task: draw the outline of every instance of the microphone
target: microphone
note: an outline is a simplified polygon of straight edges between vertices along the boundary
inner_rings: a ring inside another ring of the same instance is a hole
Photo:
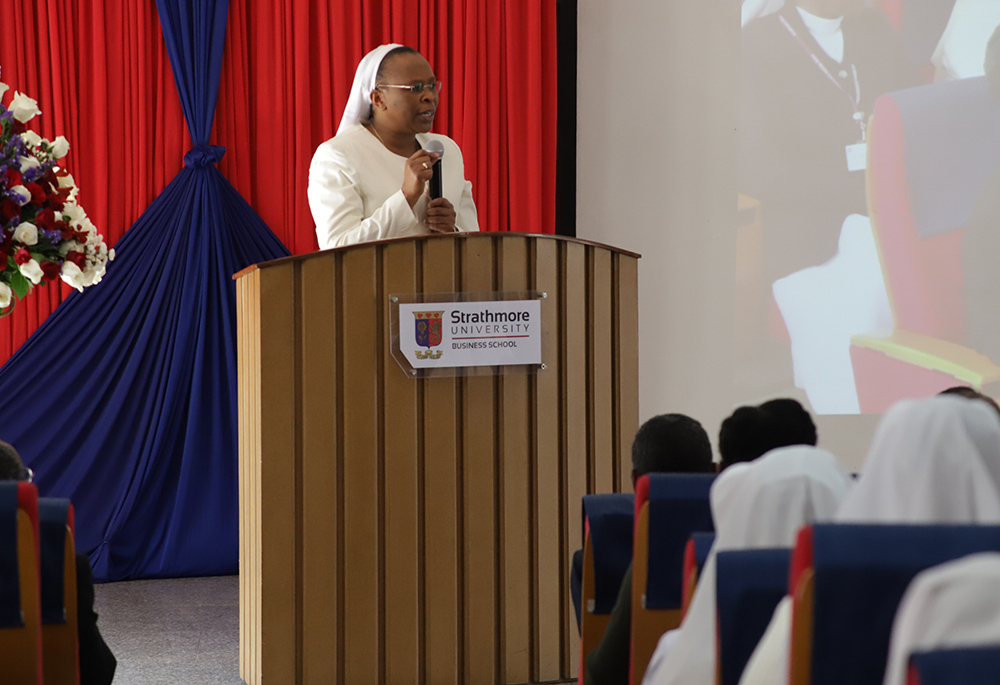
[[[432,166],[432,176],[429,182],[429,195],[431,199],[441,198],[443,194],[442,187],[442,174],[441,163],[444,153],[444,147],[440,140],[430,140],[424,147],[425,151],[436,154],[439,156],[437,161]]]

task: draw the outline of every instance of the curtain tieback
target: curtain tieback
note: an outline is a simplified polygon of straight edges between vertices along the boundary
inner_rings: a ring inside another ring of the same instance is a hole
[[[225,146],[215,145],[201,144],[197,145],[186,153],[184,158],[185,166],[192,168],[203,168],[219,162],[222,158],[225,152]]]

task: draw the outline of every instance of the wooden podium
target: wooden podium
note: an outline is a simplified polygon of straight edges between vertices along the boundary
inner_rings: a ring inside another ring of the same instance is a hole
[[[406,683],[480,684],[541,682],[571,678],[578,669],[578,636],[568,584],[571,554],[581,546],[581,498],[585,493],[630,490],[630,446],[638,424],[637,255],[574,239],[512,233],[480,233],[393,240],[359,245],[256,265],[237,274],[239,391],[240,583],[241,676],[251,685]],[[542,308],[544,369],[535,374],[509,373],[417,379],[406,376],[390,354],[389,294],[538,291],[548,294]]]

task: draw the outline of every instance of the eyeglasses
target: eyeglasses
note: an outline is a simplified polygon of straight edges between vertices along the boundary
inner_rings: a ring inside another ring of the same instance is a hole
[[[26,477],[26,482],[31,483],[33,482],[34,475],[33,470],[29,467],[25,467]]]
[[[404,89],[409,91],[414,94],[421,94],[425,89],[430,90],[431,89],[439,93],[443,87],[443,83],[439,81],[435,81],[430,83],[416,82],[410,85],[379,84],[375,88],[389,88]]]

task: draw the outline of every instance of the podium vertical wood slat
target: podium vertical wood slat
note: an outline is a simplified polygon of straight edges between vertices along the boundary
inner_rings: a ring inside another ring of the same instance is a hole
[[[250,465],[250,479],[251,507],[255,510],[260,511],[261,502],[259,465],[262,457],[260,437],[261,429],[260,340],[260,279],[258,273],[250,283],[253,291],[253,303],[250,314],[250,324],[253,328],[253,342],[250,352],[255,364],[250,379],[253,395],[250,399],[250,411],[255,430],[247,458]],[[251,616],[253,628],[259,636],[262,631],[261,625],[262,619],[260,608],[262,588],[262,575],[260,547],[260,535],[261,523],[255,516],[250,523],[250,553],[254,563],[249,595],[253,612]],[[259,685],[262,658],[259,640],[254,643],[251,655],[256,681]]]
[[[259,481],[256,485],[261,510],[287,524],[282,526],[261,526],[258,535],[261,575],[270,581],[261,587],[260,601],[261,649],[261,684],[281,683],[282,675],[297,672],[297,618],[296,537],[287,527],[296,517],[295,479],[296,427],[295,411],[297,378],[294,352],[298,344],[294,307],[289,305],[295,301],[295,264],[289,263],[273,268],[260,283],[259,303],[261,413],[260,440]]]
[[[616,422],[618,434],[618,459],[619,481],[615,491],[632,492],[631,473],[631,446],[639,425],[639,400],[637,384],[631,379],[637,379],[639,371],[638,354],[638,332],[639,324],[638,301],[638,263],[636,259],[618,254],[614,256],[615,271],[613,280],[616,308],[614,319],[617,325],[615,350],[616,407]]]
[[[502,404],[499,409],[501,443],[500,464],[503,519],[502,547],[503,569],[504,663],[503,682],[528,682],[534,680],[533,608],[531,602],[535,582],[532,561],[534,532],[531,525],[533,479],[531,475],[531,463],[535,455],[531,435],[533,398],[529,394],[529,376],[522,373],[500,375]],[[527,244],[522,240],[500,238],[493,243],[499,247],[499,291],[509,292],[528,291],[528,259]]]
[[[385,682],[403,685],[421,683],[423,633],[421,621],[421,588],[425,577],[421,569],[423,496],[420,464],[423,454],[419,440],[422,431],[419,425],[419,381],[405,375],[391,354],[390,335],[390,308],[385,305],[383,319],[383,378],[385,454]],[[416,243],[398,243],[385,246],[382,264],[382,277],[384,284],[383,304],[393,294],[411,294],[420,292],[418,247]]]
[[[380,601],[380,555],[383,543],[379,528],[379,510],[382,505],[379,489],[380,427],[380,351],[370,342],[378,340],[379,318],[377,303],[379,275],[376,249],[344,252],[342,264],[344,288],[350,290],[342,295],[344,333],[341,341],[344,368],[343,385],[343,477],[345,517],[344,526],[344,567],[345,681],[352,684],[380,683],[382,638],[379,615],[384,609]]]
[[[588,447],[591,428],[588,419],[588,402],[590,389],[587,377],[587,331],[586,248],[581,244],[567,243],[563,246],[562,280],[559,294],[563,309],[561,327],[562,358],[563,362],[561,403],[563,410],[562,424],[564,449],[562,456],[565,492],[562,500],[563,556],[568,570],[573,552],[580,547],[580,515],[582,496],[590,491]],[[579,640],[572,640],[568,666],[572,677],[576,677],[579,664]],[[567,603],[565,620],[575,622],[572,603]]]
[[[453,377],[423,379],[424,399],[423,409],[424,537],[425,601],[426,675],[428,683],[460,682],[462,670],[461,591],[462,580],[459,575],[461,510],[459,498],[459,451],[458,436],[461,417],[458,406],[458,381]],[[460,290],[456,275],[458,264],[457,245],[451,241],[436,240],[423,243],[423,293],[448,293]]]
[[[260,463],[263,457],[261,441],[262,428],[261,355],[260,331],[261,323],[260,278],[252,280],[254,300],[251,312],[251,322],[254,327],[254,343],[252,347],[252,353],[255,363],[251,381],[254,392],[251,408],[256,433],[253,437],[249,459],[251,463],[251,483],[252,505],[257,512],[261,509]],[[263,571],[261,549],[261,531],[264,526],[255,516],[251,528],[251,554],[255,562],[254,583],[251,587],[251,597],[253,605],[253,625],[257,635],[261,635],[263,619],[261,608],[263,587]],[[255,675],[259,685],[263,659],[260,639],[254,643],[253,659],[256,669]]]
[[[588,248],[589,276],[588,319],[595,324],[590,326],[588,343],[589,347],[590,404],[588,421],[591,426],[591,445],[589,449],[593,481],[590,486],[592,492],[603,493],[613,492],[615,484],[615,464],[614,419],[613,359],[612,338],[616,328],[612,319],[612,297],[613,293],[611,252]],[[609,322],[601,326],[595,322]]]
[[[250,604],[251,578],[256,568],[255,560],[251,558],[249,538],[253,500],[247,496],[251,474],[249,454],[252,448],[248,443],[256,433],[250,405],[254,396],[249,374],[257,366],[250,352],[255,339],[251,332],[249,309],[257,301],[250,291],[251,282],[259,275],[255,271],[253,275],[236,280],[237,306],[238,421],[240,425],[238,450],[239,526],[240,650],[240,677],[249,683],[255,668],[251,660],[253,632],[251,618],[255,615]]]
[[[336,260],[313,260],[302,263],[298,299],[301,308],[302,338],[302,491],[302,567],[300,571],[303,597],[302,604],[302,674],[304,683],[338,683],[339,639],[336,617],[339,609],[337,590],[342,571],[338,557],[338,532],[337,509],[338,494],[337,463],[338,456],[337,439],[340,412],[337,403],[337,340],[341,339],[336,314],[338,306]]]
[[[551,681],[576,674],[579,655],[568,585],[570,555],[579,545],[580,499],[585,492],[627,487],[629,445],[638,423],[636,258],[576,241],[533,236],[484,234],[364,245],[260,265],[237,277],[240,429],[241,676],[249,683],[502,683]],[[416,293],[545,290],[543,353],[548,370],[532,375],[508,374],[410,380],[390,356],[388,294],[397,289]]]
[[[471,685],[489,685],[497,681],[500,666],[499,561],[497,517],[499,513],[497,505],[496,380],[488,376],[470,376],[462,380],[465,411],[463,419],[463,449],[464,579],[463,608],[465,625],[464,658],[465,682]],[[494,248],[499,236],[490,236],[490,240],[462,241],[462,290],[469,292],[488,292],[494,290]]]
[[[534,621],[537,646],[536,660],[537,680],[544,682],[558,680],[570,675],[562,669],[562,653],[568,653],[570,635],[575,635],[575,628],[570,632],[564,622],[563,604],[569,600],[565,582],[570,572],[561,562],[563,556],[560,531],[560,466],[558,457],[560,441],[559,386],[559,316],[558,303],[559,275],[553,267],[557,262],[557,246],[554,242],[540,241],[534,244],[531,268],[534,289],[547,295],[541,303],[543,333],[542,358],[547,368],[534,376],[533,424],[535,457],[532,464],[535,484],[532,506],[534,511]]]

